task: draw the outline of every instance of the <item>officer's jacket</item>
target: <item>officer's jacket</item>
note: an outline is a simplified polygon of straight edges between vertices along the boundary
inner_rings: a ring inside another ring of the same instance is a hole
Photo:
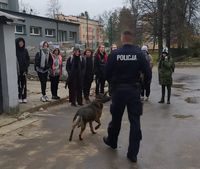
[[[128,45],[124,45],[122,48],[116,49],[116,50],[112,52],[111,57],[109,57],[106,67],[106,78],[110,83],[114,85],[121,84],[135,84],[139,82],[140,74],[141,72],[145,74],[147,80],[151,80],[151,75],[152,77],[150,66],[147,61],[144,54],[143,53],[139,47],[132,45],[126,44]]]

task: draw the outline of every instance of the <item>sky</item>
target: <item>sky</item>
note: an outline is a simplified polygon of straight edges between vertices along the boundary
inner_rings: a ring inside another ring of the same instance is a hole
[[[88,11],[90,17],[94,17],[99,15],[103,13],[104,11],[108,10],[112,10],[116,8],[122,7],[125,3],[123,3],[127,0],[59,0],[59,1],[61,5],[61,10],[63,14],[68,15],[79,15],[81,12]],[[47,5],[49,0],[18,0],[21,1],[25,4],[27,4],[29,5],[38,12],[39,12],[39,15],[45,16],[45,15],[47,12]]]

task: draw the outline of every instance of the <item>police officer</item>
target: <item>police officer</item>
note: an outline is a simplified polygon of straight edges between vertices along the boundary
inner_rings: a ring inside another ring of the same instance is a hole
[[[151,78],[151,72],[150,67],[146,60],[144,55],[139,47],[132,45],[133,40],[133,36],[132,32],[127,30],[121,34],[121,39],[123,47],[116,50],[112,52],[111,56],[108,60],[106,67],[106,77],[112,87],[112,103],[110,107],[111,115],[112,115],[112,119],[108,126],[108,136],[103,138],[104,143],[114,149],[118,148],[117,147],[118,137],[120,131],[122,118],[126,105],[128,112],[128,116],[130,123],[129,148],[128,149],[127,158],[132,162],[137,162],[137,155],[139,151],[140,141],[142,139],[142,135],[140,125],[140,117],[142,113],[142,108],[143,106],[140,100],[140,88],[139,84],[140,72],[144,73],[149,81]]]

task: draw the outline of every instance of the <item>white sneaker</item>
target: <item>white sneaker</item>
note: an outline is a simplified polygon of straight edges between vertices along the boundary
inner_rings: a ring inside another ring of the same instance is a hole
[[[27,99],[23,99],[22,101],[23,103],[27,103]]]
[[[49,101],[49,99],[46,95],[44,96],[47,102]]]
[[[46,102],[46,100],[45,96],[43,96],[39,99],[43,102]]]
[[[18,102],[21,103],[23,102],[22,99],[19,99]]]
[[[149,97],[147,97],[146,96],[145,101],[148,101],[149,99]]]

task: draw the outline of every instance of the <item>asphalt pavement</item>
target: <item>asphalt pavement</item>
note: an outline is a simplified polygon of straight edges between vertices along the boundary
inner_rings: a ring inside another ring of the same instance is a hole
[[[79,129],[76,128],[72,142],[68,141],[70,131],[73,117],[78,108],[71,107],[69,103],[65,102],[60,105],[42,110],[32,113],[30,117],[12,124],[13,128],[9,130],[7,125],[4,129],[9,131],[0,136],[0,169],[123,169],[200,169],[200,163],[199,159],[200,149],[200,87],[200,68],[183,68],[175,70],[174,79],[174,85],[172,91],[171,105],[163,104],[158,104],[161,94],[161,90],[158,84],[157,72],[155,68],[152,83],[152,90],[150,100],[144,103],[144,112],[141,118],[143,136],[137,164],[132,163],[127,160],[126,155],[128,146],[129,124],[126,111],[124,114],[117,150],[113,150],[105,146],[101,138],[107,134],[107,125],[111,118],[109,110],[110,101],[104,105],[102,119],[102,125],[95,135],[91,134],[88,126],[84,134],[84,141],[79,141],[78,137]]]

